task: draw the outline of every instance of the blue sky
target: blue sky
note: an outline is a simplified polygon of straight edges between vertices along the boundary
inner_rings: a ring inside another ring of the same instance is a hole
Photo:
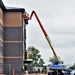
[[[15,0],[16,1],[12,0],[3,0],[3,1],[6,6],[15,7],[25,8],[26,12],[29,12],[27,13],[31,14],[32,10],[35,10],[37,13],[45,29],[48,34],[48,35],[50,38],[53,46],[55,50],[55,51],[59,57],[60,57],[62,61],[63,60],[65,64],[74,64],[75,62],[75,0],[31,0],[33,1],[29,0],[17,0],[19,1]],[[43,34],[34,16],[33,16],[32,20],[30,20],[28,25],[27,26],[27,34],[26,32],[27,37],[26,44],[27,42],[27,47],[33,46],[39,50],[40,50],[40,53],[46,64],[50,64],[49,63],[48,61],[50,57],[53,57],[53,54]]]

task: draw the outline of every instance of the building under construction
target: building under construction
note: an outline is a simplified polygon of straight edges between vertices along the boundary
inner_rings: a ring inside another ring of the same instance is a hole
[[[18,73],[21,72],[21,68],[23,64],[24,58],[24,52],[26,49],[26,41],[25,43],[26,35],[26,27],[25,23],[23,19],[23,14],[25,11],[25,9],[21,8],[10,8],[12,7],[6,8],[3,2],[1,1],[3,0],[0,0],[0,73],[5,73],[5,72],[9,74],[9,72],[11,72],[13,68],[16,74],[18,71]]]

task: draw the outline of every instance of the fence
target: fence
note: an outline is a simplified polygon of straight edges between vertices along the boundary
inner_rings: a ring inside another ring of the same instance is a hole
[[[11,65],[9,64],[0,64],[0,74],[12,75],[11,74]]]
[[[15,75],[23,73],[22,72],[22,64],[0,64],[0,74],[11,75],[12,73],[13,68],[14,70]]]
[[[20,75],[26,72],[23,72],[22,67],[23,64],[0,64],[0,75],[3,74],[8,75],[12,75],[13,68],[14,70],[15,75]],[[28,70],[27,70],[29,74],[33,74],[32,73],[36,74],[40,73],[39,74],[43,73],[41,74],[47,74],[43,71],[42,73],[40,69],[39,73],[38,71],[33,72],[35,71],[32,71],[36,68],[34,68],[30,65],[28,66]],[[25,70],[26,70],[26,69],[25,68]]]

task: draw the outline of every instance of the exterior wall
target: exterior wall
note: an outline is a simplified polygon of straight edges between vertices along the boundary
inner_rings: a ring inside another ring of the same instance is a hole
[[[7,75],[8,75],[10,71],[8,71],[14,69],[16,73],[17,71],[18,73],[21,72],[21,68],[23,63],[24,55],[24,51],[26,48],[26,43],[24,39],[26,39],[26,29],[23,27],[25,27],[25,23],[24,25],[22,15],[25,11],[25,10],[21,8],[17,9],[6,9],[6,8],[3,3],[2,0],[0,0],[0,74],[2,73],[6,74],[6,72],[8,72]]]
[[[22,26],[22,13],[20,12],[5,12],[4,15],[4,27],[15,27]]]
[[[0,24],[4,25],[3,24],[3,12],[1,8],[0,9]]]
[[[22,18],[22,13],[20,12],[6,12],[4,13],[4,17],[3,32],[3,37],[4,35],[3,40],[3,53],[4,57],[3,55],[4,60],[4,64],[11,64],[11,67],[14,68],[15,72],[21,72],[21,67],[23,63],[23,33]]]
[[[15,41],[20,42],[18,41],[22,42],[22,27],[4,27],[4,32],[6,33],[3,34],[4,38],[4,42],[14,41],[17,42]]]
[[[0,9],[0,64],[3,64],[3,12],[1,8]],[[3,65],[0,65],[0,72],[3,72]]]

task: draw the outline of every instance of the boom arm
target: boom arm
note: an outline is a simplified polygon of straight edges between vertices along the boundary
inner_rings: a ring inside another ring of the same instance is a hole
[[[37,15],[35,11],[32,11],[32,12],[29,19],[28,20],[30,19],[31,21],[33,14],[34,14],[39,24],[39,25],[41,28],[47,41],[52,50],[53,53],[57,60],[59,60],[57,54],[56,54],[54,49],[51,43],[50,39],[43,26],[41,22],[40,21],[40,20]]]

